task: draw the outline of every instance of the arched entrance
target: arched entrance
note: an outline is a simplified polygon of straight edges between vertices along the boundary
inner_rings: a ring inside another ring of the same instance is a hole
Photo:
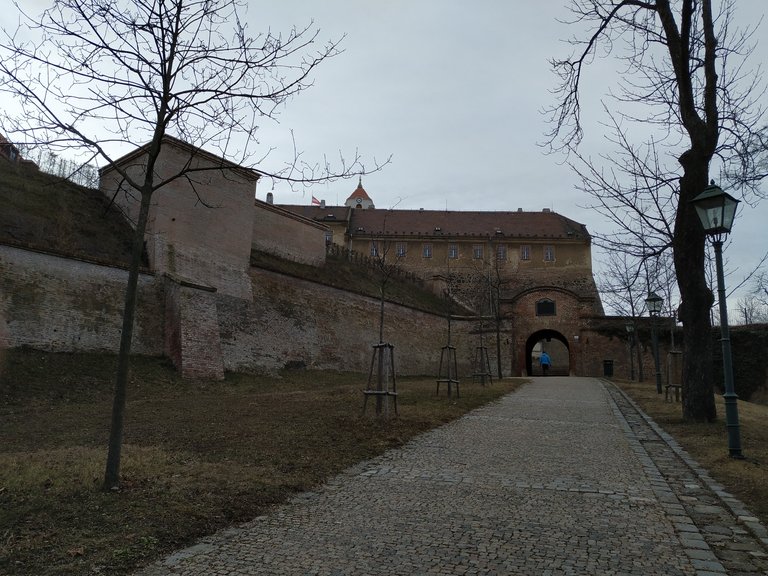
[[[551,375],[569,375],[571,363],[570,356],[570,348],[567,340],[562,334],[554,330],[546,329],[535,332],[527,339],[525,347],[525,355],[526,373],[529,375],[541,375],[541,369],[537,361],[534,361],[534,352],[539,353],[545,349],[552,359]]]

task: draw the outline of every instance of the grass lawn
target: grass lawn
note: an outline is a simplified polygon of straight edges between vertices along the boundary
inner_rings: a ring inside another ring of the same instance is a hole
[[[108,494],[101,490],[109,426],[115,358],[107,356],[82,354],[51,354],[13,349],[0,358],[0,574],[27,575],[124,574],[217,529],[255,517],[298,491],[307,490],[352,464],[403,444],[415,435],[453,419],[516,388],[524,380],[505,380],[486,387],[464,384],[461,399],[435,396],[435,381],[430,377],[398,380],[400,418],[385,420],[373,418],[371,401],[367,416],[360,415],[367,376],[325,372],[290,372],[277,379],[230,373],[224,382],[184,382],[163,359],[134,358],[129,386],[121,492]]]
[[[665,402],[664,395],[657,394],[655,384],[650,382],[638,383],[615,382],[632,397],[645,412],[678,441],[680,445],[731,493],[741,500],[751,512],[757,515],[763,524],[768,526],[768,425],[768,406],[739,401],[738,405],[740,424],[742,449],[746,458],[742,461],[729,458],[723,399],[719,395],[716,399],[719,420],[713,423],[683,423],[680,403]]]
[[[112,396],[114,357],[100,355],[60,354],[13,350],[0,357],[0,574],[45,576],[49,575],[124,574],[222,527],[253,518],[299,491],[309,489],[357,461],[369,458],[517,388],[524,380],[505,380],[486,387],[463,384],[461,399],[436,396],[432,377],[402,379],[398,382],[400,417],[382,421],[361,412],[365,375],[296,371],[274,378],[229,373],[225,382],[183,381],[162,358],[134,358],[130,382],[120,493],[101,491]],[[654,384],[618,383],[703,466],[768,524],[768,406],[739,403],[745,461],[729,459],[720,398],[721,421],[713,424],[683,424],[679,404],[667,403],[656,394]]]

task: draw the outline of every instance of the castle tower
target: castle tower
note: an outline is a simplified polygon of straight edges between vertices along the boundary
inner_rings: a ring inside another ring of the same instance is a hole
[[[344,206],[360,209],[371,209],[375,208],[372,200],[362,186],[361,178],[360,176],[358,186],[353,193],[349,196],[345,202]]]

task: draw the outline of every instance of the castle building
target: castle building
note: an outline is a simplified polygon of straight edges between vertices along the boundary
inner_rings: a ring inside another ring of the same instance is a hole
[[[377,209],[360,182],[343,206],[305,206],[283,205],[282,208],[327,226],[328,241],[375,259],[385,260],[419,276],[439,293],[446,293],[476,312],[505,322],[505,337],[514,348],[512,373],[533,373],[532,352],[538,346],[565,358],[568,374],[577,372],[576,355],[568,352],[579,345],[585,319],[604,315],[603,309],[592,272],[591,237],[585,226],[549,209],[538,211],[456,211]]]
[[[255,199],[255,186],[260,174],[166,136],[156,171],[172,181],[154,194],[147,231],[147,246],[151,270],[169,275],[185,287],[189,282],[222,295],[253,301],[250,267],[251,251],[263,251],[313,265],[323,265],[327,246],[334,244],[375,260],[383,260],[418,276],[437,293],[461,302],[479,321],[478,333],[494,328],[497,348],[503,338],[506,353],[497,353],[510,359],[509,374],[533,374],[533,350],[546,350],[555,358],[560,358],[559,373],[585,373],[588,369],[578,364],[584,357],[582,334],[589,333],[588,321],[604,314],[592,272],[591,238],[585,226],[549,209],[538,211],[455,211],[378,209],[360,181],[342,206],[330,206],[314,200],[310,206],[280,205]],[[134,218],[138,207],[136,191],[124,190],[119,171],[111,167],[101,171],[101,190]],[[117,161],[121,170],[139,175],[145,170],[146,147],[141,147]],[[189,165],[199,170],[177,180],[171,177]]]
[[[449,333],[463,374],[472,374],[476,349],[489,347],[493,373],[520,376],[541,374],[535,359],[544,350],[554,359],[551,374],[597,375],[630,374],[625,319],[605,317],[592,273],[591,238],[585,226],[553,211],[453,211],[377,209],[360,181],[343,206],[329,206],[313,198],[310,206],[282,206],[255,198],[260,173],[166,135],[154,172],[165,184],[152,194],[144,240],[149,263],[138,278],[139,305],[134,332],[134,352],[169,357],[185,378],[223,378],[225,371],[275,371],[298,365],[322,369],[364,371],[370,368],[369,348],[359,345],[383,337],[371,328],[382,318],[379,299],[353,292],[259,265],[257,254],[270,253],[305,265],[323,267],[331,253],[380,264],[382,260],[412,273],[437,292],[463,302],[467,311],[450,317],[416,306],[388,301],[385,337],[398,347],[398,370],[405,374],[426,374],[436,368],[436,357]],[[0,256],[6,288],[0,293],[1,345],[39,347],[56,351],[115,351],[122,331],[122,305],[128,273],[121,267],[0,243]],[[102,193],[135,223],[141,194],[125,184],[128,175],[140,180],[147,169],[147,148],[145,144],[100,171]],[[9,160],[14,148],[5,145],[0,154]],[[651,366],[650,354],[645,353],[642,363]]]

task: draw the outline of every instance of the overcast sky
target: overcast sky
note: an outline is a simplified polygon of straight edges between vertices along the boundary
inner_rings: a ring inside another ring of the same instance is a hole
[[[540,210],[546,207],[587,225],[590,232],[610,233],[610,224],[584,206],[591,202],[575,189],[576,178],[560,156],[547,155],[539,145],[550,127],[540,110],[554,101],[550,92],[557,82],[547,60],[568,55],[569,47],[562,41],[580,32],[556,20],[566,16],[566,0],[515,1],[509,0],[395,0],[354,2],[350,0],[283,0],[272,2],[249,2],[248,21],[252,33],[269,28],[275,33],[314,22],[322,39],[342,39],[342,54],[323,63],[314,76],[314,86],[291,101],[279,115],[280,125],[265,124],[259,134],[263,145],[277,148],[264,163],[265,170],[276,170],[292,154],[291,129],[307,162],[320,161],[323,155],[353,157],[357,149],[368,166],[392,156],[391,163],[379,172],[363,177],[363,184],[378,208],[474,210]],[[768,202],[743,210],[726,253],[734,284],[768,248],[764,224]],[[583,152],[594,155],[609,149],[598,116],[601,102],[616,76],[617,65],[609,61],[595,61],[583,81],[586,131]],[[315,186],[307,191],[293,191],[285,185],[260,184],[259,198],[272,190],[278,203],[309,204],[313,195],[331,204],[343,203],[357,185],[356,179]],[[766,14],[766,0],[737,0],[738,22],[755,23]],[[757,37],[766,39],[758,47],[754,62],[768,62],[768,28],[764,24]],[[48,4],[43,0],[25,0],[22,4],[34,12]],[[9,27],[8,10],[0,14],[0,24]],[[594,254],[595,266],[599,272],[600,253]]]
[[[393,155],[391,164],[378,173],[363,177],[363,185],[379,208],[474,210],[539,210],[547,207],[586,225],[591,232],[611,233],[611,224],[585,206],[592,200],[575,189],[576,177],[560,156],[546,154],[540,145],[551,127],[540,110],[554,101],[551,92],[557,81],[547,61],[570,53],[565,41],[579,31],[558,21],[567,15],[565,0],[532,2],[488,0],[469,2],[438,0],[394,0],[371,2],[291,0],[260,7],[257,14],[276,31],[289,24],[306,24],[311,18],[326,38],[346,36],[342,43],[345,52],[319,67],[314,86],[289,104],[281,114],[279,127],[265,127],[261,138],[291,152],[287,129],[294,129],[299,147],[310,159],[341,152],[350,157],[356,148],[369,161]],[[727,283],[734,283],[754,265],[768,248],[764,222],[768,212],[768,201],[742,211],[725,254],[732,271]],[[583,150],[592,156],[610,149],[599,116],[602,102],[617,73],[618,65],[611,61],[594,61],[583,81],[587,131]],[[274,190],[276,203],[309,203],[313,194],[330,204],[343,203],[358,183],[347,181],[318,186],[302,193],[277,184]],[[766,0],[738,0],[737,22],[755,24],[766,12]],[[765,38],[754,55],[753,66],[768,62],[768,24],[763,24],[756,38]],[[267,184],[258,193],[262,199],[271,188]],[[595,267],[599,271],[600,253],[595,253]]]

